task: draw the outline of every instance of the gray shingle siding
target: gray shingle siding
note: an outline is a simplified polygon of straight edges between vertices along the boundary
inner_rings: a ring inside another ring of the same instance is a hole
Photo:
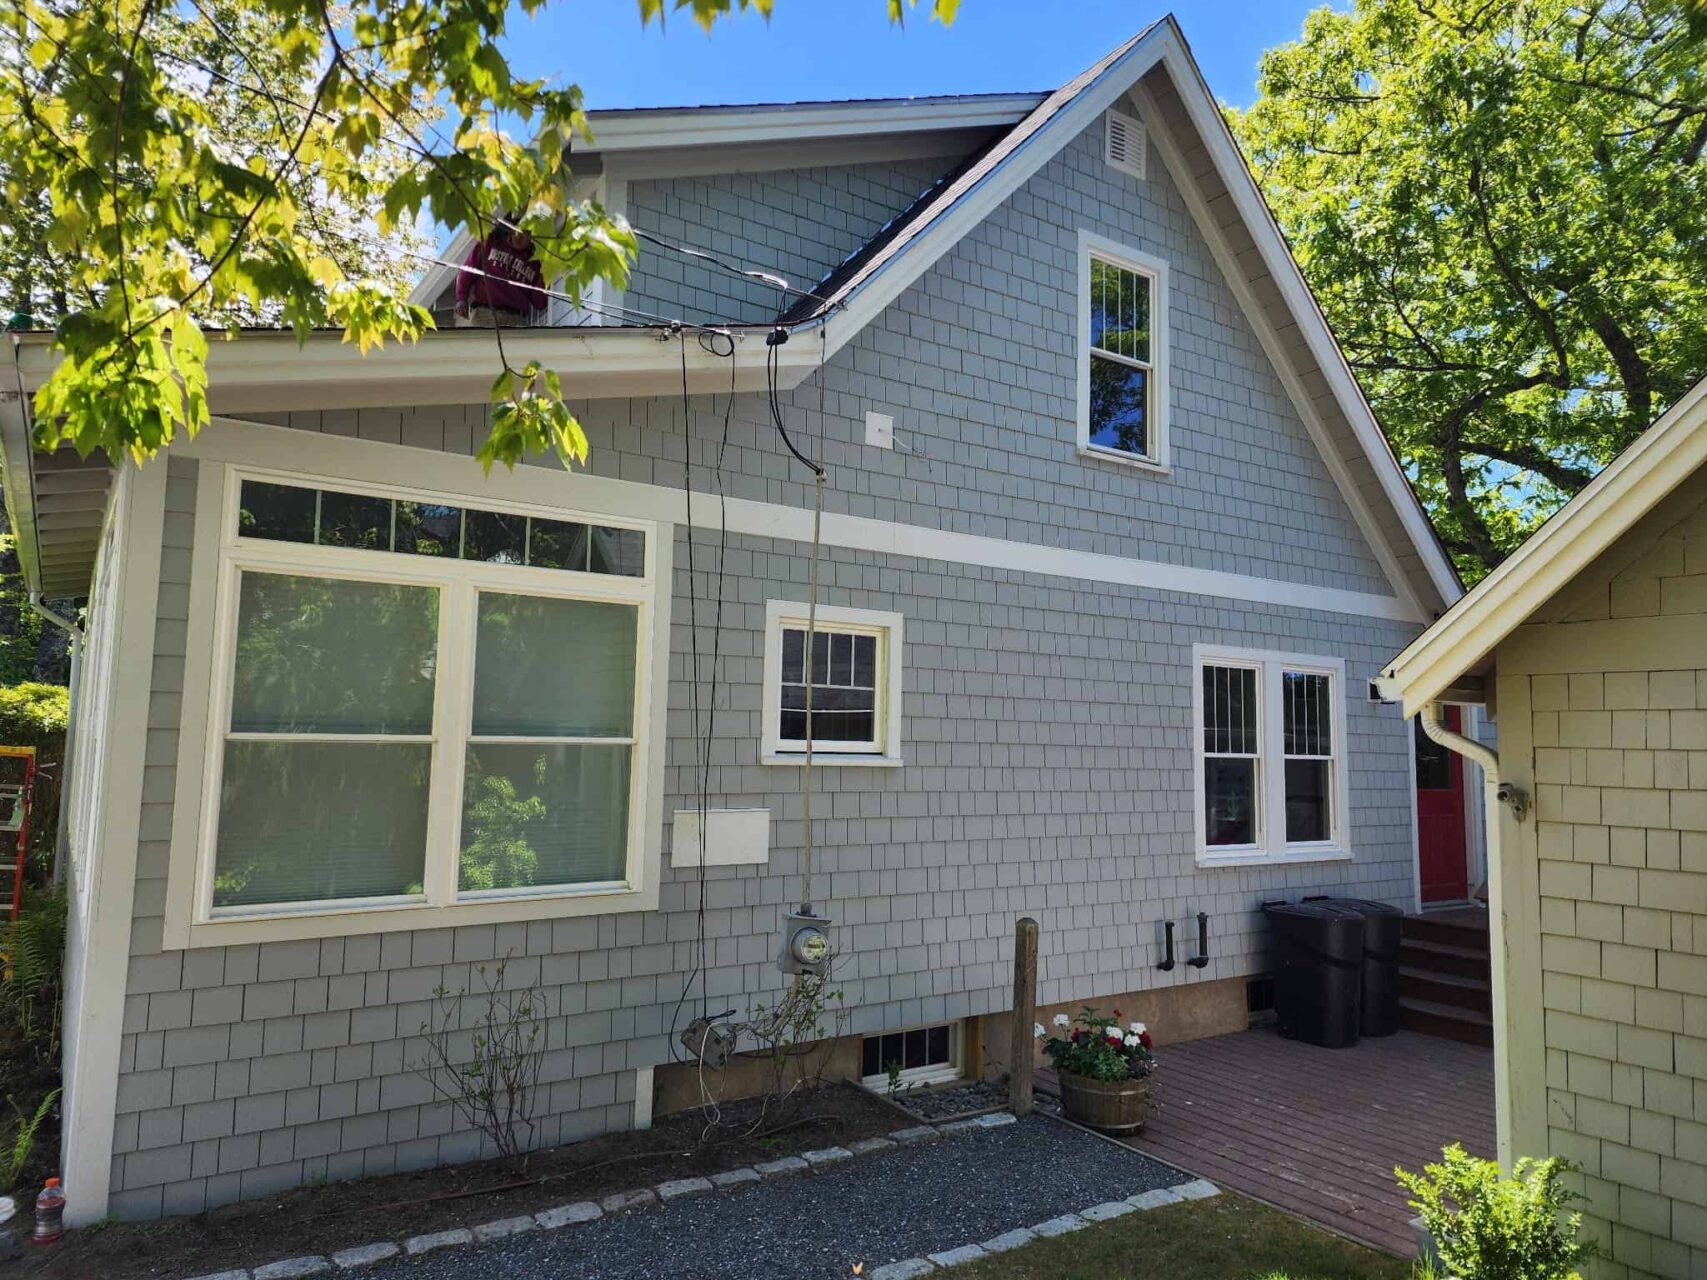
[[[1247,974],[1264,967],[1260,901],[1320,889],[1409,903],[1413,882],[1407,729],[1391,710],[1364,702],[1361,682],[1416,632],[1408,624],[832,548],[824,553],[822,601],[904,614],[903,769],[824,769],[818,777],[816,896],[834,916],[852,1030],[910,1025],[1005,1008],[1013,918],[1030,913],[1043,926],[1039,998],[1048,1002]],[[873,518],[1318,585],[1387,593],[1377,567],[1154,155],[1147,184],[1104,169],[1093,136],[1069,147],[789,399],[790,424],[831,469],[830,509]],[[538,1142],[555,1143],[628,1125],[637,1068],[670,1061],[667,1031],[696,951],[697,874],[665,868],[658,912],[176,952],[161,951],[197,464],[170,461],[165,545],[112,1179],[112,1213],[129,1218],[197,1209],[322,1178],[379,1173],[470,1157],[478,1145],[411,1069],[433,989],[469,985],[482,961],[513,953],[553,1002]],[[1192,855],[1191,645],[1214,642],[1346,659],[1353,862],[1200,872]],[[793,542],[731,536],[711,804],[772,809],[769,865],[706,871],[707,993],[743,1006],[781,989],[772,955],[778,911],[801,896],[799,773],[758,764],[765,601],[804,598],[808,548]],[[1074,454],[1072,292],[1080,226],[1168,258],[1173,269],[1174,471],[1158,477],[1082,460]],[[682,482],[682,406],[667,398],[583,405],[595,474],[670,486]],[[485,407],[474,407],[291,414],[290,426],[467,454],[481,437]],[[753,396],[739,396],[731,411],[726,485],[732,496],[805,506],[810,493]],[[693,802],[685,544],[677,531],[664,815]],[[1158,921],[1210,914],[1212,964],[1163,976],[1154,969]],[[892,411],[912,455],[860,445],[865,409]],[[723,401],[700,399],[692,407],[697,460],[708,460],[723,429]]]
[[[959,162],[957,155],[935,158],[804,169],[629,181],[626,215],[634,226],[677,244],[779,275],[797,289],[809,289]],[[702,323],[764,323],[772,320],[799,295],[782,296],[776,288],[653,244],[643,243],[623,305],[656,314]]]

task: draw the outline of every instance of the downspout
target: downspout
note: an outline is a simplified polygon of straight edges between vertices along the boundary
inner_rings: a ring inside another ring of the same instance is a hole
[[[1495,871],[1501,864],[1500,834],[1500,806],[1509,806],[1517,823],[1523,823],[1529,811],[1529,796],[1519,785],[1501,778],[1499,756],[1488,747],[1446,727],[1441,703],[1431,702],[1419,708],[1418,719],[1429,739],[1481,767],[1484,781],[1484,827],[1488,864],[1491,1000],[1496,1081],[1510,1081],[1512,1045],[1509,1036],[1510,1020],[1506,967],[1508,962],[1506,907],[1503,877]],[[1513,1167],[1513,1101],[1508,1088],[1495,1088],[1495,1105],[1499,1163],[1509,1170]]]
[[[1509,805],[1518,821],[1522,822],[1528,813],[1528,796],[1519,786],[1499,778],[1499,760],[1497,754],[1485,745],[1448,728],[1445,723],[1441,703],[1433,702],[1424,705],[1418,712],[1418,717],[1425,733],[1431,740],[1481,767],[1488,803],[1485,812],[1492,839],[1493,818],[1501,804]]]
[[[74,753],[84,633],[75,623],[43,604],[38,591],[30,590],[29,601],[31,609],[46,621],[66,633],[69,653],[68,718],[59,780],[60,800],[57,813],[53,863],[51,872],[52,886],[56,891],[63,887],[68,859],[68,819],[72,801],[70,785]]]

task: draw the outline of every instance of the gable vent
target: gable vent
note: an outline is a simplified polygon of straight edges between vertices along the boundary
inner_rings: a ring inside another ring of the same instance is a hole
[[[1144,126],[1137,119],[1110,108],[1105,114],[1105,162],[1110,166],[1139,178],[1145,177],[1147,144]]]

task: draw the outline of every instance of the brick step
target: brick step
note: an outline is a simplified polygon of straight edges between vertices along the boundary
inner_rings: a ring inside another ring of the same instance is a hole
[[[1404,940],[1446,946],[1487,956],[1490,949],[1490,936],[1487,926],[1423,915],[1405,917],[1402,923],[1402,936]]]
[[[1402,967],[1400,975],[1400,996],[1425,1003],[1458,1007],[1484,1014],[1491,1014],[1491,983],[1487,980],[1449,975],[1429,970],[1421,970]]]
[[[1493,1043],[1492,1017],[1465,1008],[1402,997],[1400,1002],[1401,1026],[1407,1030],[1464,1043],[1491,1047]]]
[[[1401,942],[1399,953],[1401,967],[1427,973],[1485,982],[1491,979],[1491,964],[1488,954],[1447,945],[1404,938]]]

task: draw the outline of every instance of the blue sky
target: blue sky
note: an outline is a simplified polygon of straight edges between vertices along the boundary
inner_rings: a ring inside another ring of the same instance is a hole
[[[946,29],[915,12],[902,30],[887,23],[884,0],[776,0],[776,13],[769,25],[750,13],[720,24],[708,37],[685,14],[672,16],[665,29],[640,27],[636,0],[554,0],[535,19],[515,14],[505,49],[519,73],[579,82],[590,109],[1050,89],[1168,10],[1167,5],[1130,0],[962,0],[957,21]],[[1175,0],[1177,17],[1216,95],[1241,106],[1254,96],[1256,65],[1262,50],[1298,36],[1305,14],[1323,0]]]

